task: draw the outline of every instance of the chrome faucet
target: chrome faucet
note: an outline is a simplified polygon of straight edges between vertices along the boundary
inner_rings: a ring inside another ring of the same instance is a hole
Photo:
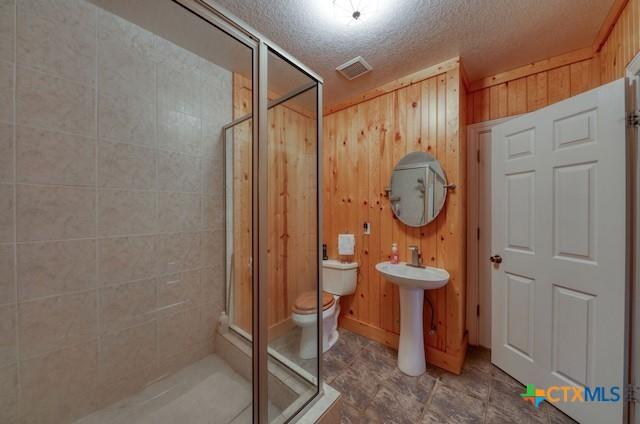
[[[422,263],[422,255],[418,246],[412,245],[408,247],[411,254],[411,261],[406,264],[409,266],[423,268],[425,267]]]

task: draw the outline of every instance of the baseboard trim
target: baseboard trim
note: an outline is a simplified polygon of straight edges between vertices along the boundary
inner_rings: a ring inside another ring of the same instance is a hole
[[[268,332],[268,338],[270,342],[289,332],[289,331],[295,327],[295,325],[290,317],[280,322],[269,327]]]
[[[383,344],[397,350],[399,342],[399,335],[371,325],[354,319],[347,316],[342,316],[339,321],[339,326],[345,329],[361,335],[365,337]],[[445,352],[429,346],[426,347],[426,356],[427,362],[433,365],[455,374],[460,374],[463,366],[467,347],[467,335],[465,334],[461,345],[457,352]]]

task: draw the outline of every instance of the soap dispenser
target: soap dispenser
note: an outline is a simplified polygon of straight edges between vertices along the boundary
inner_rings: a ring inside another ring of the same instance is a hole
[[[390,262],[393,264],[397,264],[400,262],[399,253],[397,243],[392,243],[391,249]]]

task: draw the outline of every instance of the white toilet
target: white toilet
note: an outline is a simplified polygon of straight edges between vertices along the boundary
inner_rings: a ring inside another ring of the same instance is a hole
[[[322,274],[324,292],[322,297],[323,313],[323,329],[322,340],[324,353],[336,343],[339,335],[337,330],[338,318],[340,311],[339,301],[341,296],[353,294],[356,288],[358,263],[343,263],[336,260],[324,260]],[[292,321],[302,329],[299,354],[302,359],[308,359],[316,356],[316,348],[317,338],[315,329],[316,317],[316,297],[315,292],[307,292],[300,295],[296,300],[292,309]]]

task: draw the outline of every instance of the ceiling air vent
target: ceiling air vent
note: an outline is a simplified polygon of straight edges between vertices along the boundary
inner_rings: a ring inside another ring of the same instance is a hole
[[[360,55],[339,66],[335,69],[339,72],[346,78],[349,80],[352,80],[372,70],[372,68]]]

